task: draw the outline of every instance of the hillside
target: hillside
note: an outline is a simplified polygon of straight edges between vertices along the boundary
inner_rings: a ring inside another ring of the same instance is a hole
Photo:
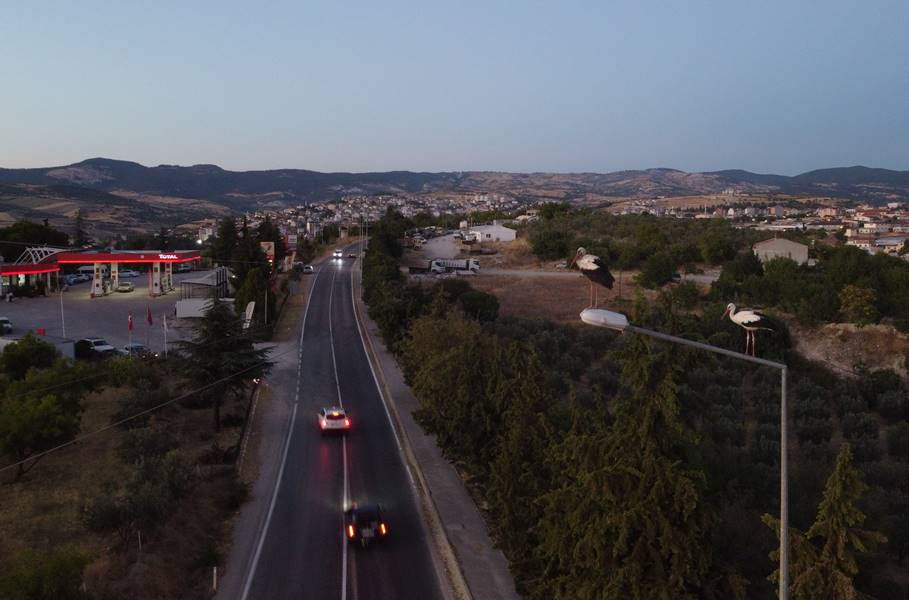
[[[490,193],[506,195],[530,201],[561,200],[599,204],[610,203],[619,198],[666,196],[679,197],[716,194],[732,188],[740,193],[861,199],[874,202],[909,201],[909,172],[861,167],[835,168],[812,171],[792,177],[735,170],[695,173],[663,168],[600,173],[510,173],[481,171],[429,173],[402,171],[367,173],[326,173],[297,169],[254,171],[229,171],[213,165],[147,167],[134,162],[97,158],[59,167],[0,170],[0,219],[32,218],[69,219],[78,207],[102,228],[109,224],[114,230],[185,222],[226,213],[333,199],[346,194],[417,194]]]

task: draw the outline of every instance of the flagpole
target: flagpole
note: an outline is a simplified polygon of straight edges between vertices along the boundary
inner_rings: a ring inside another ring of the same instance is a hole
[[[167,331],[166,312],[163,316],[164,343],[164,357],[167,358]]]
[[[129,356],[131,356],[132,350],[132,332],[133,326],[132,315],[130,314],[128,318],[128,328],[129,352]]]

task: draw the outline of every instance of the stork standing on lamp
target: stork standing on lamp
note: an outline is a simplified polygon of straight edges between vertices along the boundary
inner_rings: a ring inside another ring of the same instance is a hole
[[[615,280],[613,276],[609,271],[605,263],[597,256],[587,253],[584,247],[579,247],[569,266],[577,264],[580,271],[590,282],[590,304],[588,308],[595,308],[597,301],[597,292],[596,285],[601,285],[611,290]]]
[[[737,309],[735,304],[729,302],[722,317],[723,319],[728,315],[731,321],[743,328],[746,333],[746,337],[745,354],[749,354],[754,357],[756,352],[755,345],[755,332],[759,330],[775,331],[770,320],[765,315],[758,311],[753,309]]]

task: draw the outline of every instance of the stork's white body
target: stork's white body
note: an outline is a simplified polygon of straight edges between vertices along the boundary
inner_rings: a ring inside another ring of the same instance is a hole
[[[584,248],[580,247],[577,251],[571,262],[572,265],[577,264],[580,271],[590,281],[590,304],[587,308],[592,308],[596,306],[597,302],[597,291],[595,283],[611,289],[614,282],[614,278],[603,261],[596,255],[588,254]]]
[[[764,330],[773,331],[772,324],[767,317],[758,311],[753,309],[739,309],[732,303],[728,304],[723,316],[728,315],[731,321],[743,328],[746,332],[746,342],[745,353],[755,356],[755,332],[759,330]]]

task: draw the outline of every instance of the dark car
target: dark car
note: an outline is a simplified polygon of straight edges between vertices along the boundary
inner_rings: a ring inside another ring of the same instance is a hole
[[[134,342],[125,345],[121,348],[117,349],[117,351],[120,355],[142,359],[150,359],[157,358],[158,354],[153,352],[143,344]]]
[[[106,358],[117,355],[116,349],[102,338],[86,338],[78,340],[75,344],[74,349],[75,357],[93,360]]]
[[[375,503],[353,507],[345,511],[345,535],[349,543],[359,542],[364,548],[371,543],[382,540],[388,535],[388,528],[382,516],[381,507]]]

